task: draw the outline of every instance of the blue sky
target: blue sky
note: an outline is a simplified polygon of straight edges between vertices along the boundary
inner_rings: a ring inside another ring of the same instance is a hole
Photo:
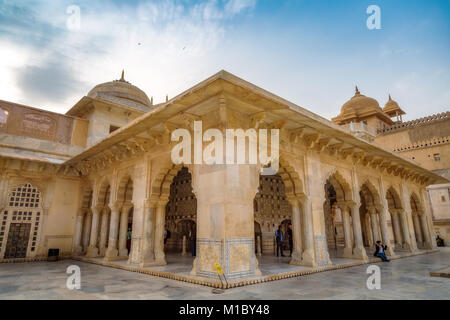
[[[407,120],[450,110],[450,1],[378,0],[369,1],[359,0],[326,1],[320,0],[220,0],[102,1],[0,0],[0,98],[58,112],[64,113],[96,84],[119,78],[121,70],[125,69],[125,78],[142,89],[157,102],[163,101],[166,95],[173,96],[222,69],[230,72],[327,118],[337,115],[343,103],[353,96],[355,84],[361,92],[378,100],[381,106],[385,105],[389,92],[407,113]],[[369,5],[378,5],[381,10],[381,30],[369,30],[365,24],[369,15],[365,12]],[[66,26],[71,14],[66,11],[71,4],[80,7],[80,29],[72,30]]]

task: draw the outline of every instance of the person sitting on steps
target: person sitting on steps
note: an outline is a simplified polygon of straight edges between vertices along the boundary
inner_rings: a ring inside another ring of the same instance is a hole
[[[376,241],[376,250],[374,254],[374,256],[381,258],[383,262],[388,262],[391,260],[388,260],[386,255],[385,252],[387,248],[387,245],[383,245],[381,241],[377,240],[379,241]]]

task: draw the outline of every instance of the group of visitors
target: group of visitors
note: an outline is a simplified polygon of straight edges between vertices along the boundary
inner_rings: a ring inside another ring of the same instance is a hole
[[[289,247],[290,253],[289,257],[292,257],[293,246],[292,225],[288,223],[288,227],[285,235],[280,224],[275,232],[276,244],[276,257],[282,256],[280,257],[285,257],[283,250],[283,246],[286,241],[289,243]],[[381,258],[385,262],[389,262],[389,261],[386,255],[387,245],[383,244],[382,241],[377,240],[376,245],[374,256]]]
[[[281,257],[285,257],[283,250],[284,243],[287,241],[289,245],[290,254],[289,257],[293,256],[292,255],[293,247],[292,224],[288,224],[288,229],[287,227],[286,236],[282,230],[282,226],[280,224],[275,232],[276,242],[276,253],[277,257],[281,255]]]

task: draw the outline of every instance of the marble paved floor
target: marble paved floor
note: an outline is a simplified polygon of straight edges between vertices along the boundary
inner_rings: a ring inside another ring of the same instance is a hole
[[[69,260],[54,262],[16,263],[0,264],[0,299],[443,299],[450,300],[450,278],[429,277],[430,271],[441,269],[450,265],[450,248],[441,248],[441,252],[395,260],[388,263],[377,263],[381,268],[381,290],[368,290],[365,285],[369,275],[366,273],[367,265],[319,273],[300,277],[226,290],[223,294],[212,294],[212,288],[137,273]],[[82,288],[78,290],[70,290],[66,288],[66,269],[71,263],[81,267]],[[281,266],[289,268],[287,263]],[[261,265],[264,269],[264,260]]]

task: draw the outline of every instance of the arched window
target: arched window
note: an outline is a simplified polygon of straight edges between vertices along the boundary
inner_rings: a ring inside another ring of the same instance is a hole
[[[34,255],[38,241],[39,227],[41,223],[41,195],[37,188],[28,183],[13,189],[9,197],[8,207],[0,215],[1,226],[0,229],[0,258],[4,253],[4,258],[24,258],[31,255]]]

